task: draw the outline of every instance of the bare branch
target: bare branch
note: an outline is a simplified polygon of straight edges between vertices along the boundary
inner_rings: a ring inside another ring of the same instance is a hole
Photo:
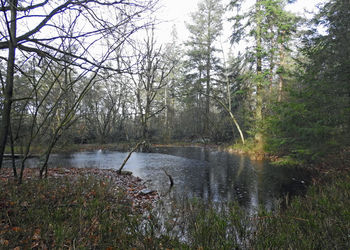
[[[25,12],[30,10],[35,9],[39,7],[42,7],[50,1],[48,0],[46,0],[42,2],[34,5],[32,5],[25,7],[18,6],[17,9],[17,11],[21,11]],[[0,11],[6,12],[4,11],[9,11],[11,7],[9,6],[2,6],[1,8],[0,6]]]

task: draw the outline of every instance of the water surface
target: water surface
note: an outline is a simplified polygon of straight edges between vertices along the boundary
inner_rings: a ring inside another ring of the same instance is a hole
[[[238,201],[241,206],[252,209],[262,206],[268,209],[272,209],[278,199],[282,199],[287,195],[295,195],[303,193],[306,189],[309,178],[305,171],[299,169],[273,166],[267,162],[259,161],[251,161],[248,157],[221,152],[199,147],[168,147],[164,148],[156,148],[153,153],[133,153],[123,170],[132,171],[135,176],[139,176],[146,181],[149,187],[163,193],[167,192],[169,188],[169,179],[165,174],[164,170],[171,175],[174,181],[174,186],[171,192],[173,196],[184,197],[199,197],[209,201]],[[106,169],[118,169],[128,154],[124,152],[106,151],[99,150],[91,152],[82,152],[70,154],[55,154],[50,157],[49,166],[54,167],[101,168]],[[28,167],[37,166],[39,159],[28,159]]]

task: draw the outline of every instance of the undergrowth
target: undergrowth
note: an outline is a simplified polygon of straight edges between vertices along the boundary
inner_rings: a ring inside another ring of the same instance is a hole
[[[306,197],[296,197],[285,211],[281,211],[277,214],[272,214],[266,213],[260,215],[261,219],[257,222],[257,230],[253,245],[258,249],[266,249],[270,248],[281,249],[350,249],[350,173],[346,174],[338,174],[329,178],[327,181],[311,187],[308,191]]]
[[[113,249],[146,248],[150,245],[157,246],[162,243],[162,239],[154,237],[150,239],[146,228],[140,228],[140,223],[143,219],[141,214],[132,209],[132,201],[126,199],[122,191],[116,192],[113,184],[92,178],[82,178],[73,182],[71,179],[28,180],[20,186],[10,182],[0,182],[1,187],[0,200],[0,248],[10,248],[21,247],[25,249],[38,248],[61,249],[66,248],[73,249],[77,248],[92,249],[96,248],[103,249],[111,248]]]
[[[128,249],[179,249],[350,249],[350,174],[342,174],[328,178],[327,182],[311,187],[305,197],[295,197],[286,209],[276,212],[261,211],[257,214],[248,216],[246,212],[236,204],[228,204],[222,205],[206,203],[199,200],[188,201],[172,206],[165,204],[167,214],[158,210],[147,210],[142,213],[133,210],[131,201],[126,199],[122,191],[115,191],[113,184],[93,178],[84,178],[74,181],[68,179],[30,180],[19,186],[9,181],[0,182],[1,187],[0,200],[0,248],[14,248],[19,246],[24,249],[39,248]]]

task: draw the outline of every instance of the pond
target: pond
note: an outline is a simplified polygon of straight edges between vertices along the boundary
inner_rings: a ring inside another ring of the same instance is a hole
[[[155,149],[153,153],[133,153],[123,170],[132,171],[134,175],[143,178],[151,189],[155,189],[161,193],[166,193],[169,189],[169,179],[164,171],[171,175],[174,181],[174,186],[171,191],[172,197],[199,197],[209,201],[237,201],[242,207],[246,207],[251,211],[261,206],[269,210],[274,208],[277,199],[283,199],[286,195],[291,196],[304,193],[310,180],[307,172],[297,168],[277,167],[263,161],[253,161],[242,155],[236,155],[200,147],[164,147]],[[118,169],[128,154],[127,152],[104,151],[98,151],[67,154],[55,154],[50,157],[49,167],[64,167]],[[28,167],[36,166],[38,159],[32,159],[28,160]]]

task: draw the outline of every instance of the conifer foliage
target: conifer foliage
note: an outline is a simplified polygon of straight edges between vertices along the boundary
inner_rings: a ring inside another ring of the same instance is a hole
[[[285,102],[275,105],[273,115],[268,120],[269,127],[266,131],[269,135],[267,145],[269,149],[287,154],[294,154],[307,159],[314,159],[319,156],[348,145],[350,141],[350,84],[349,80],[350,72],[350,2],[346,0],[332,0],[325,4],[318,15],[313,20],[314,29],[310,29],[304,40],[303,55],[305,59],[299,63],[299,70],[297,79],[289,91],[289,98]]]

